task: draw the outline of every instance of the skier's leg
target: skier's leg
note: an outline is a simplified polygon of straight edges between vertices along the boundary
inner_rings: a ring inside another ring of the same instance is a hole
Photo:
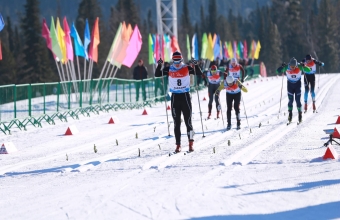
[[[291,84],[288,80],[287,84],[288,100],[288,110],[289,114],[288,116],[288,120],[291,121],[292,117],[293,103],[294,99],[293,92],[292,82]]]
[[[316,97],[315,92],[315,74],[312,74],[310,77],[311,91],[311,96],[314,103],[315,101],[315,95]]]
[[[227,119],[228,125],[231,125],[231,112],[233,99],[232,94],[226,93],[227,110]]]
[[[174,132],[176,141],[176,145],[180,145],[181,143],[181,132],[180,128],[181,124],[181,112],[180,103],[181,101],[179,95],[173,94],[172,93],[171,100],[171,109],[172,115],[174,122]]]
[[[301,106],[302,106],[301,101],[301,81],[298,81],[295,86],[295,99],[297,106],[298,111],[300,112],[302,111]]]
[[[304,76],[304,85],[305,89],[304,96],[304,110],[306,113],[308,106],[308,101],[309,85],[309,81],[306,73]]]
[[[210,118],[211,114],[213,99],[214,93],[213,89],[213,85],[211,84],[209,84],[208,87],[209,100],[208,105],[208,119]]]
[[[241,92],[240,92],[236,94],[234,94],[234,107],[236,115],[237,122],[237,126],[240,126],[240,107],[239,109],[241,98]]]
[[[191,132],[193,131],[192,120],[192,106],[190,98],[189,93],[185,93],[184,99],[185,99],[182,103],[182,108],[181,108],[183,113],[184,119],[184,121],[186,125],[188,138],[189,140],[193,140],[192,134],[191,136],[190,133]]]

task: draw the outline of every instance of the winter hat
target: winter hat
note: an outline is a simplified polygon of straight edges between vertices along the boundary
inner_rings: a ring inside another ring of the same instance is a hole
[[[216,65],[212,65],[211,67],[211,71],[216,71],[217,70],[217,66]]]
[[[184,61],[183,60],[182,54],[178,51],[177,51],[173,53],[172,58],[173,61],[178,61],[176,62],[180,61]]]
[[[304,59],[308,60],[312,60],[312,56],[310,54],[306,55],[306,58]]]
[[[234,63],[237,64],[238,63],[236,58],[231,58],[231,59],[230,63]]]
[[[234,77],[230,75],[231,76],[227,76],[226,81],[229,85],[230,84],[234,82]]]
[[[290,66],[297,66],[298,64],[297,65],[297,61],[294,57],[290,60],[289,65]]]

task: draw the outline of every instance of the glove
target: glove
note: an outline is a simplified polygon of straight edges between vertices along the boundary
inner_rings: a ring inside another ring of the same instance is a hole
[[[241,83],[244,83],[244,79],[241,79]]]
[[[163,60],[161,58],[156,62],[159,64],[163,64]]]
[[[302,66],[306,66],[304,65],[306,64],[301,62],[300,65]]]
[[[198,64],[197,59],[196,61],[193,57],[191,60],[191,62],[195,65],[197,65]]]
[[[219,90],[216,90],[215,93],[216,96],[219,96],[220,92]]]
[[[282,67],[288,66],[287,65],[284,61],[281,66]]]

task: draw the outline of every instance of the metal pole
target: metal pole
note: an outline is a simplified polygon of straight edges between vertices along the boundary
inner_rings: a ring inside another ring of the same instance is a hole
[[[200,113],[201,122],[203,137],[205,137],[204,133],[203,124],[202,115],[200,103],[198,88],[197,84],[197,80],[196,69],[195,71],[196,66],[194,64],[194,73],[196,80],[196,90],[198,97],[198,101]]]

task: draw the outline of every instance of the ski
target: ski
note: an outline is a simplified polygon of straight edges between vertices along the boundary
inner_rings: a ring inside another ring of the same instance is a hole
[[[179,153],[181,152],[177,152],[173,151],[175,152],[170,152],[169,155],[169,157]]]
[[[297,124],[298,125],[302,123],[302,121],[298,121]]]
[[[240,130],[242,128],[239,126],[237,126],[236,130]]]
[[[195,152],[193,151],[185,151],[184,154],[185,155]]]

